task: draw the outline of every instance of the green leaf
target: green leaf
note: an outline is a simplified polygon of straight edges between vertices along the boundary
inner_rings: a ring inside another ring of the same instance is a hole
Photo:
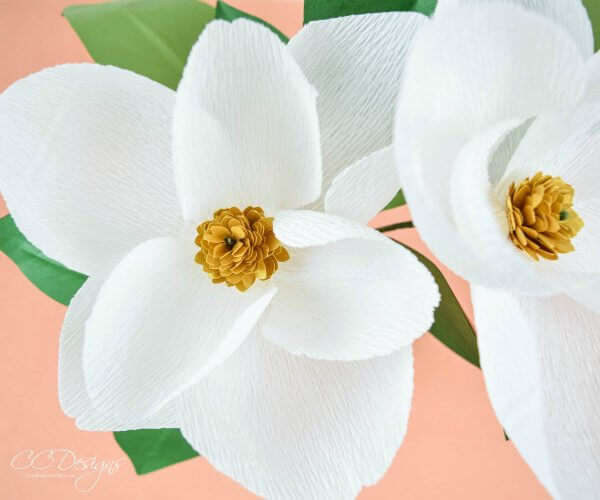
[[[114,432],[115,439],[119,445],[128,456],[133,464],[137,474],[145,474],[185,460],[199,456],[184,438],[179,429],[156,429]]]
[[[433,335],[450,349],[475,366],[480,367],[476,336],[474,330],[455,296],[443,275],[433,262],[415,250],[401,243],[397,242],[412,252],[427,268],[432,274],[439,288],[441,301],[434,314],[434,323],[429,330]]]
[[[109,64],[136,72],[173,89],[177,86],[192,46],[207,23],[214,19],[214,8],[195,0],[118,0],[111,2],[67,7],[63,12],[96,63]]]
[[[437,4],[437,0],[416,0],[411,10],[412,11],[421,13],[425,15],[430,16],[435,10]]]
[[[267,27],[277,35],[284,43],[288,43],[288,38],[280,31],[272,25],[261,19],[229,5],[221,0],[218,0],[216,5],[215,18],[224,20],[233,21],[236,19],[243,18],[257,22]]]
[[[383,210],[386,210],[402,206],[406,204],[406,201],[404,197],[403,192],[402,190],[399,190],[397,194],[394,197]]]
[[[304,7],[304,23],[321,19],[326,19],[344,16],[379,12],[400,11],[410,11],[419,12],[426,15],[431,15],[435,9],[437,0],[305,0]]]
[[[595,51],[598,51],[600,48],[600,2],[597,0],[583,0],[583,3],[587,9],[590,20],[592,25],[594,37],[595,47]]]
[[[16,226],[11,216],[0,217],[0,250],[10,258],[33,284],[47,295],[62,304],[67,305],[78,290],[83,284],[87,278],[86,276],[71,270],[59,263],[47,257],[39,250],[30,243],[26,239]]]

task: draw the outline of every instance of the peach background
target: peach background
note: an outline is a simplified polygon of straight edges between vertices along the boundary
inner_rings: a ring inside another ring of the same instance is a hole
[[[234,482],[213,469],[204,459],[198,458],[140,477],[128,462],[113,476],[105,476],[91,492],[79,493],[69,478],[30,478],[10,467],[11,458],[21,450],[71,449],[82,458],[117,459],[125,456],[109,433],[80,432],[61,411],[57,399],[56,373],[58,336],[65,308],[37,291],[6,256],[0,253],[0,341],[3,347],[0,356],[1,397],[0,428],[0,497],[10,499],[73,499],[77,498],[178,499],[246,499],[254,497]],[[415,343],[415,390],[413,408],[405,441],[388,473],[376,486],[365,489],[359,497],[364,500],[399,498],[420,499],[462,499],[549,498],[511,444],[504,441],[502,430],[490,407],[480,371],[455,355],[428,333]],[[66,62],[91,61],[90,57],[60,13],[72,0],[0,0],[1,91],[16,80],[44,67]],[[289,35],[296,32],[302,24],[302,2],[291,0],[231,0],[233,4],[271,21]],[[448,272],[448,277],[465,307],[470,311],[468,285]],[[376,222],[386,224],[408,217],[407,211],[400,209],[380,216]],[[424,250],[413,229],[396,234],[405,242]],[[0,198],[0,217],[7,212]]]

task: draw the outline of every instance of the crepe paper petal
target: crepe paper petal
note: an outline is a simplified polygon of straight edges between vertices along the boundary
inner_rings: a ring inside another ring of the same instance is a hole
[[[189,220],[200,221],[208,219],[215,210],[232,206],[261,206],[267,214],[274,214],[277,209],[298,207],[314,200],[321,191],[321,164],[318,119],[316,105],[316,92],[306,79],[285,45],[269,30],[257,23],[240,19],[234,22],[215,21],[208,26],[193,49],[177,93],[174,122],[174,151],[176,176],[184,217]]]
[[[147,77],[172,89],[176,89],[181,77],[190,50],[207,23],[215,18],[215,8],[196,0],[147,0],[141,1],[117,0],[91,5],[76,5],[67,7],[63,13],[95,61],[100,64],[111,65],[126,69]]]
[[[275,233],[291,254],[290,260],[280,267],[276,276],[277,294],[261,327],[262,334],[272,342],[296,355],[306,355],[317,359],[354,360],[388,354],[410,343],[427,331],[433,321],[433,312],[439,302],[439,294],[433,278],[411,253],[374,230],[334,215],[305,211],[288,211],[275,217]]]
[[[588,59],[594,52],[594,37],[592,31],[592,24],[582,0],[485,0],[489,3],[510,4],[548,18],[566,31],[577,45],[583,57]],[[481,0],[438,0],[436,14],[441,14],[447,10],[471,4],[482,4]]]
[[[89,317],[104,279],[94,276],[89,278],[76,294],[67,310],[60,337],[59,352],[58,386],[59,398],[62,409],[69,416],[76,419],[76,424],[80,429],[96,431],[108,431],[147,428],[177,427],[178,422],[169,404],[148,418],[136,418],[125,420],[119,420],[93,406],[87,391],[84,379],[83,360],[83,355],[85,332],[85,323]]]
[[[16,82],[0,95],[0,185],[9,210],[18,228],[30,242],[48,257],[74,270],[87,275],[109,268],[136,245],[150,238],[169,235],[179,231],[181,220],[171,163],[171,117],[175,98],[172,91],[146,78],[118,68],[89,64],[70,64],[47,69]]]
[[[513,182],[518,183],[540,171],[547,175],[559,177],[574,188],[573,207],[585,224],[571,241],[576,250],[562,255],[557,261],[540,261],[535,269],[542,275],[554,276],[559,273],[563,275],[562,282],[568,283],[574,280],[587,279],[587,274],[600,272],[600,261],[597,257],[600,246],[600,172],[597,160],[600,155],[600,102],[594,100],[582,102],[556,113],[548,113],[538,116],[517,148],[507,168],[499,187],[499,195],[506,193]]]
[[[566,287],[565,291],[569,296],[595,313],[600,314],[600,274],[594,274],[589,276],[584,280],[579,283],[571,283],[570,286]]]
[[[380,212],[399,189],[399,179],[394,156],[393,148],[390,146],[367,156],[341,171],[334,179],[325,196],[325,212],[337,214],[362,223],[367,223]]]
[[[194,259],[196,246],[179,240],[163,238],[149,241],[137,247],[116,266],[103,285],[86,326],[83,360],[86,385],[93,404],[104,412],[124,421],[143,418],[156,412],[175,396],[200,379],[232,353],[247,335],[276,292],[271,283],[259,282],[243,294],[234,288],[215,285]]]
[[[304,248],[322,245],[353,237],[378,240],[386,243],[387,238],[374,229],[341,216],[333,214],[326,214],[322,212],[306,210],[284,210],[277,213],[274,222],[274,231],[277,238],[285,247],[298,248]]]
[[[482,368],[489,396],[496,413],[511,440],[542,483],[554,498],[594,498],[600,489],[600,373],[597,368],[600,357],[600,315],[592,312],[563,294],[544,298],[517,296],[504,292],[473,286],[472,293]]]
[[[192,387],[177,399],[182,419],[182,433],[192,446],[216,468],[259,496],[269,498],[353,498],[363,486],[375,484],[389,467],[405,435],[413,389],[413,363],[412,348],[408,346],[389,356],[358,362],[329,362],[294,356],[262,339],[259,332],[252,333],[237,352],[202,381]]]
[[[324,195],[333,180],[341,171],[368,155],[392,144],[393,117],[396,101],[407,56],[416,32],[428,19],[420,14],[405,12],[397,12],[346,17],[314,22],[307,25],[289,41],[289,48],[308,79],[317,88],[319,95],[317,99],[323,156],[323,192],[318,202],[311,205],[311,209],[322,209]]]
[[[478,284],[524,291],[531,294],[544,295],[560,290],[560,285],[552,276],[540,274],[532,259],[523,252],[518,250],[508,236],[510,232],[508,219],[506,213],[506,195],[509,189],[491,185],[489,178],[489,165],[495,151],[508,135],[522,124],[522,120],[510,120],[501,123],[480,135],[468,143],[458,156],[452,170],[450,189],[453,214],[458,233],[455,238],[447,242],[448,247],[455,245],[454,254],[463,253],[464,257],[460,267],[462,276]],[[471,260],[470,268],[465,260],[468,256]],[[448,262],[451,268],[453,263]]]
[[[600,53],[597,53],[586,61],[585,69],[586,77],[586,93],[585,100],[592,100],[597,99],[600,92]]]
[[[401,182],[415,223],[423,239],[436,256],[456,273],[465,276],[477,265],[476,255],[455,244],[457,227],[452,208],[450,181],[457,156],[468,142],[498,123],[515,118],[526,119],[541,112],[560,108],[580,98],[585,82],[582,57],[566,32],[547,19],[511,6],[487,4],[465,6],[434,16],[433,21],[420,30],[406,69],[396,120],[395,149]],[[478,276],[485,276],[485,269],[478,269]]]

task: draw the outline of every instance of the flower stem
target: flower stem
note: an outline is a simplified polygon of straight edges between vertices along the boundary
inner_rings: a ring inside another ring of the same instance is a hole
[[[378,228],[375,228],[379,231],[383,233],[399,229],[413,228],[414,226],[412,221],[405,221],[407,222],[403,222]]]

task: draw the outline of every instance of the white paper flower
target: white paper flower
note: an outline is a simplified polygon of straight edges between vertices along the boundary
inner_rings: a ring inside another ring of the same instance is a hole
[[[320,194],[338,171],[372,153],[386,156],[386,168],[393,173],[390,150],[394,103],[406,50],[423,17],[411,14],[384,14],[310,23],[286,47],[269,30],[248,21],[210,23],[194,47],[177,93],[132,73],[98,65],[66,65],[46,70],[13,84],[0,98],[0,183],[10,211],[24,235],[47,255],[90,277],[69,306],[61,335],[59,388],[62,407],[84,429],[105,430],[180,426],[187,440],[213,465],[259,495],[275,498],[346,498],[378,480],[390,464],[405,434],[412,393],[412,341],[429,328],[439,297],[434,280],[410,253],[363,224],[339,216],[298,208],[310,203],[321,207]],[[361,220],[372,217],[381,206],[358,205],[352,216]]]
[[[396,150],[402,183],[416,224],[425,242],[446,265],[473,283],[473,299],[482,367],[494,409],[511,439],[551,494],[567,498],[593,498],[600,492],[600,104],[600,55],[593,56],[593,37],[586,11],[579,0],[479,1],[439,1],[435,19],[420,31],[408,61],[397,113]]]

